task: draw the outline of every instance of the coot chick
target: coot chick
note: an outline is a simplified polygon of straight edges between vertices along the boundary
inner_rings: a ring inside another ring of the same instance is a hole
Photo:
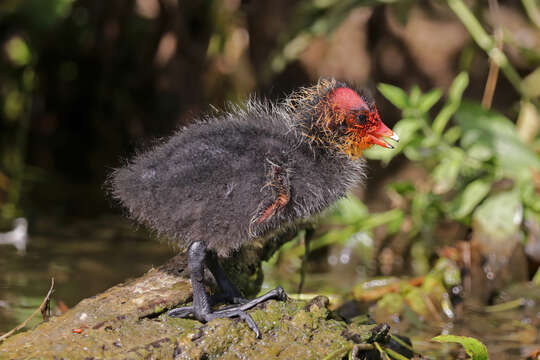
[[[309,220],[344,196],[364,178],[364,162],[360,157],[362,151],[374,145],[392,148],[382,137],[398,140],[398,136],[383,124],[373,100],[346,83],[330,79],[322,79],[315,86],[299,89],[277,104],[252,99],[242,106],[234,106],[227,112],[209,116],[179,131],[157,146],[136,156],[124,167],[111,173],[110,182],[113,196],[127,208],[131,217],[169,239],[174,245],[187,250],[188,264],[193,291],[193,306],[171,309],[168,314],[173,317],[193,317],[203,322],[216,318],[241,317],[260,338],[258,328],[246,310],[269,298],[285,299],[286,295],[281,286],[252,301],[246,301],[219,266],[217,258],[225,258],[245,244],[266,240]],[[222,291],[222,298],[236,305],[221,310],[211,311],[212,300],[204,288],[204,266],[211,271]]]

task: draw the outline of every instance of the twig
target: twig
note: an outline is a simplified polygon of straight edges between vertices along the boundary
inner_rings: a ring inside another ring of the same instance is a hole
[[[19,330],[25,327],[28,323],[36,314],[40,313],[44,314],[49,305],[50,297],[53,291],[54,287],[54,278],[51,278],[51,286],[48,292],[40,306],[22,323],[13,329],[6,333],[1,336],[0,337],[0,342],[1,342],[6,339],[14,333]]]
[[[491,108],[493,98],[498,78],[499,70],[499,66],[491,56],[490,59],[490,64],[488,76],[486,83],[482,100],[482,106],[487,109]],[[495,41],[494,48],[502,52],[503,40],[503,31],[500,25],[500,15],[499,8],[497,0],[489,0],[489,5],[491,16],[493,20],[494,30],[494,37]]]
[[[485,307],[485,311],[490,313],[495,312],[512,310],[521,307],[525,305],[526,301],[524,298],[519,298],[514,300],[494,305]]]
[[[310,227],[305,230],[304,241],[304,250],[305,248],[304,254],[301,265],[300,272],[300,281],[298,287],[298,294],[301,294],[302,292],[305,280],[306,273],[306,269],[309,253],[309,245],[312,238],[313,237],[314,229]]]

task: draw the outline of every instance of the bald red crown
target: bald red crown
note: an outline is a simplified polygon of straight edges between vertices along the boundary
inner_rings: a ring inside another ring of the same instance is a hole
[[[334,90],[331,98],[331,102],[338,107],[342,109],[351,110],[369,110],[369,106],[363,98],[359,96],[357,92],[349,88],[345,87],[341,87]]]

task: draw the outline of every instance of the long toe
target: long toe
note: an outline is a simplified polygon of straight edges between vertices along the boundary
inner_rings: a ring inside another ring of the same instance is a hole
[[[238,317],[244,321],[255,334],[257,338],[261,338],[261,334],[254,320],[246,311],[261,303],[271,299],[282,301],[287,300],[287,295],[282,287],[278,287],[256,298],[249,301],[243,298],[239,297],[232,298],[230,302],[237,302],[237,305],[232,305],[213,312],[208,312],[208,310],[198,309],[192,306],[178,308],[170,310],[167,314],[171,317],[178,318],[193,317],[202,322],[207,322],[217,318],[231,318]],[[214,299],[223,299],[219,297],[215,297]]]
[[[213,319],[220,318],[229,318],[238,317],[244,321],[245,321],[248,326],[255,334],[257,339],[261,339],[261,334],[255,322],[251,316],[246,312],[237,306],[237,307],[228,308],[216,311],[207,315],[206,316],[206,321],[209,321]]]
[[[268,300],[273,299],[283,301],[287,300],[288,298],[284,290],[280,285],[278,287],[266,293],[239,306],[243,310],[247,310],[255,306]]]
[[[193,306],[188,306],[190,307],[182,307],[173,309],[167,312],[168,317],[179,318],[185,318],[191,315],[194,315],[195,313]]]

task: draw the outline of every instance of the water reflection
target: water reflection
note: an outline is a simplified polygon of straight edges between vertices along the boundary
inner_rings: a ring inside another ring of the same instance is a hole
[[[28,234],[28,221],[24,218],[16,218],[13,223],[14,227],[13,230],[4,233],[0,233],[0,245],[13,245],[21,255],[26,252],[26,247],[29,239]]]
[[[160,265],[174,255],[174,251],[166,244],[157,241],[142,229],[136,230],[132,223],[119,217],[104,217],[90,221],[80,221],[68,223],[42,219],[29,225],[31,241],[27,242],[26,220],[18,219],[15,227],[12,231],[1,234],[0,239],[4,245],[0,246],[0,332],[5,332],[22,322],[40,304],[48,290],[51,276],[55,278],[55,291],[52,297],[54,306],[60,302],[71,308],[82,299],[96,294],[116,284],[140,275],[152,267]],[[41,320],[36,318],[34,324]]]

